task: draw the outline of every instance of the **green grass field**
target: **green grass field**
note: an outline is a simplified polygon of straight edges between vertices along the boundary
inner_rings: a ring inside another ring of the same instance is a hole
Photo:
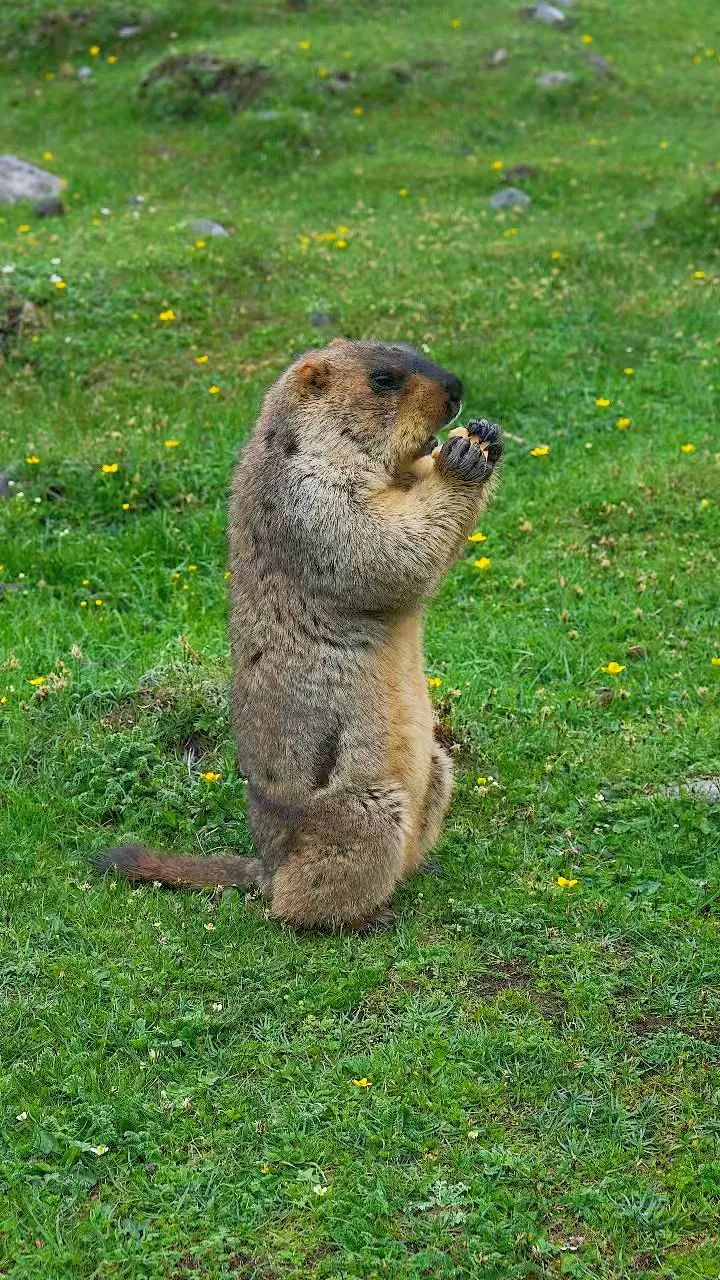
[[[38,219],[28,205],[0,206],[0,468],[11,482],[0,502],[1,1275],[15,1279],[401,1277],[691,1279],[720,1275],[720,842],[716,808],[667,790],[690,776],[720,773],[718,330],[720,179],[717,138],[720,37],[716,0],[577,0],[564,31],[520,18],[519,1],[302,4],[99,0],[84,10],[31,0],[0,12],[0,147],[68,178],[64,218]],[[263,917],[261,902],[129,888],[92,872],[89,855],[123,839],[200,852],[250,845],[228,720],[224,529],[228,475],[269,383],[297,353],[336,334],[409,340],[464,377],[467,414],[498,417],[509,435],[498,496],[428,614],[427,667],[441,716],[457,740],[458,786],[436,873],[417,878],[399,894],[397,929],[363,938],[298,936]],[[270,70],[258,96],[234,114],[223,99],[137,89],[144,74],[172,49],[262,61]],[[494,213],[487,202],[514,165],[533,165],[526,211]],[[221,240],[190,231],[195,217],[217,218],[234,232]],[[543,90],[535,78],[549,69],[573,73],[572,84]]]

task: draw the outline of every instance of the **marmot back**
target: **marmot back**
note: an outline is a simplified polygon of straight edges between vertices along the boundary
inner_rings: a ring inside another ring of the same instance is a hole
[[[172,884],[256,884],[268,897],[272,914],[299,927],[360,929],[385,921],[395,885],[414,870],[438,838],[452,786],[450,758],[434,740],[432,714],[422,662],[422,608],[458,554],[483,505],[502,445],[498,426],[482,421],[438,447],[434,435],[460,410],[461,381],[405,345],[338,340],[298,359],[268,392],[258,424],[234,473],[230,511],[230,639],[233,661],[233,712],[240,767],[248,782],[248,812],[258,858],[175,859],[136,847],[109,851],[100,865],[116,866],[132,879],[155,879]]]

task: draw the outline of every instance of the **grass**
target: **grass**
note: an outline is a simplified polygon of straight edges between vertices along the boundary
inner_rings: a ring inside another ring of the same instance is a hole
[[[3,1134],[0,1274],[13,1278],[406,1277],[696,1279],[720,1272],[718,810],[664,790],[688,776],[720,771],[717,553],[720,537],[717,416],[718,155],[712,130],[719,74],[714,1],[579,0],[565,32],[520,20],[515,1],[289,6],[146,0],[140,35],[115,37],[138,13],[107,0],[71,19],[35,0],[0,13],[0,152],[11,151],[68,177],[65,218],[39,221],[27,206],[0,209],[0,328],[3,334],[0,466],[14,483],[0,506],[0,634]],[[264,919],[260,902],[167,893],[99,880],[87,866],[90,853],[129,837],[196,852],[250,844],[227,716],[224,527],[228,474],[268,384],[296,353],[337,333],[411,340],[466,379],[466,413],[499,417],[509,434],[501,488],[472,545],[428,614],[427,662],[440,710],[459,743],[457,792],[435,874],[418,878],[399,895],[396,931],[363,938],[300,937]],[[178,119],[172,97],[138,98],[141,77],[171,48],[265,62],[274,78],[238,115],[217,99]],[[536,165],[526,213],[490,212],[497,163]],[[198,246],[188,224],[198,216],[226,221],[235,235]],[[541,91],[534,77],[559,68],[577,77],[561,91]],[[2,318],[29,301],[21,331]],[[494,71],[484,61],[500,45],[510,58]],[[603,76],[585,59],[596,51],[614,72]],[[357,77],[333,94],[338,68]]]

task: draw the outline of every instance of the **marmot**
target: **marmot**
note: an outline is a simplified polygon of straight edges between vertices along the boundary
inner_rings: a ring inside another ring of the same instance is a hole
[[[502,445],[499,426],[480,420],[438,447],[434,435],[459,413],[463,391],[460,380],[407,345],[336,339],[326,349],[309,351],[293,363],[268,392],[257,426],[234,472],[230,512],[230,636],[234,671],[233,706],[240,767],[248,783],[248,813],[258,857],[173,857],[132,845],[108,851],[100,860],[101,868],[116,867],[131,879],[181,886],[231,886],[260,889],[268,900],[270,914],[301,928],[358,930],[390,921],[392,892],[417,867],[438,839],[452,790],[452,761],[435,739],[422,652],[423,608],[458,554],[487,498]]]

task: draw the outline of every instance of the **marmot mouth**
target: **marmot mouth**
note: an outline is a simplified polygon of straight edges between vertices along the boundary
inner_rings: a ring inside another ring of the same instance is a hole
[[[436,448],[438,444],[438,440],[436,436],[432,434],[421,448],[415,458],[420,458],[431,454],[434,448]]]

